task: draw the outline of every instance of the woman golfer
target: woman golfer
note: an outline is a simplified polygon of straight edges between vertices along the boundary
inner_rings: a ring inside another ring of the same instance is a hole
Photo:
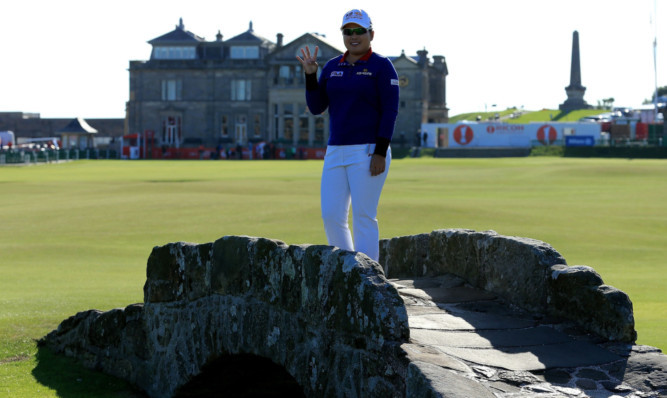
[[[381,192],[387,175],[391,159],[390,144],[398,111],[399,90],[397,73],[389,59],[372,51],[371,45],[374,35],[371,19],[365,11],[354,9],[344,15],[341,28],[347,52],[325,63],[318,82],[317,46],[311,55],[310,48],[301,49],[301,57],[297,56],[306,74],[306,101],[312,114],[322,114],[328,107],[330,119],[330,135],[323,168],[321,183],[321,211],[328,243],[346,250],[362,252],[377,261],[379,257],[379,233],[377,217],[377,209]],[[348,223],[349,204],[352,203],[354,240],[351,235]]]

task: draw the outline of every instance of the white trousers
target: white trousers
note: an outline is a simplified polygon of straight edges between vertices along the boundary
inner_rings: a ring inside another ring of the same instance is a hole
[[[387,176],[391,160],[391,149],[387,151],[385,172],[377,176],[371,176],[370,169],[370,162],[375,146],[374,144],[358,145],[328,146],[325,156],[321,182],[321,212],[328,244],[346,250],[362,252],[377,262],[379,258],[379,230],[377,218],[377,209],[382,189]],[[349,228],[348,220],[350,205],[352,206],[354,240]]]

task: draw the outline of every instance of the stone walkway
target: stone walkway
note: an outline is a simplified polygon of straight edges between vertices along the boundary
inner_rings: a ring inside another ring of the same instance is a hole
[[[449,398],[571,397],[614,398],[667,397],[667,357],[656,348],[604,342],[583,333],[572,325],[510,307],[493,294],[466,285],[462,279],[454,276],[407,280],[391,280],[403,298],[407,307],[411,342],[402,346],[412,361],[431,382],[435,390]]]

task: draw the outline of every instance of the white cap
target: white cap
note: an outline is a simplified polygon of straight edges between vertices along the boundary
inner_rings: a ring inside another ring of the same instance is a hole
[[[349,11],[344,15],[341,27],[341,30],[347,24],[352,23],[356,24],[360,26],[369,30],[372,30],[372,23],[370,18],[367,13],[363,10],[359,9],[354,9]]]

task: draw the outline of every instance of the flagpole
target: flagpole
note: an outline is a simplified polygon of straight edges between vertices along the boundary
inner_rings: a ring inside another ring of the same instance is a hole
[[[654,122],[657,122],[658,108],[658,90],[657,67],[657,0],[654,0],[654,10],[653,17],[654,37],[653,45],[654,65],[654,82],[655,86],[654,97]]]

